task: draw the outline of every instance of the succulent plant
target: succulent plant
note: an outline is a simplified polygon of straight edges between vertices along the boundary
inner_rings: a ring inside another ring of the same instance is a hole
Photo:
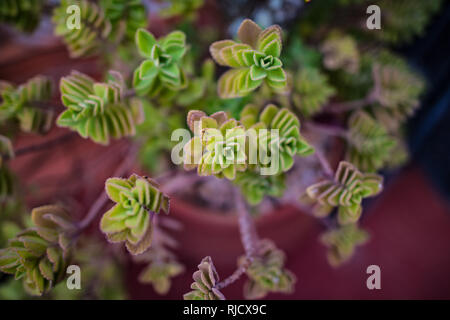
[[[111,242],[125,242],[127,248],[129,252],[135,255],[142,253],[150,247],[152,241],[153,229],[153,219],[155,214],[159,214],[162,209],[165,213],[169,213],[169,198],[159,190],[159,186],[155,181],[148,178],[132,175],[128,179],[116,178],[111,178],[106,181],[105,189],[109,198],[116,203],[115,206],[105,213],[101,219],[100,228]]]
[[[157,4],[159,17],[168,18],[154,31],[165,34],[157,39],[147,29],[147,9],[155,7],[141,0],[63,0],[59,1],[3,0],[0,4],[0,21],[31,32],[38,24],[39,18],[53,8],[54,33],[62,37],[71,58],[98,57],[102,65],[115,66],[102,81],[75,71],[61,79],[59,88],[64,109],[56,124],[106,146],[113,139],[122,139],[97,161],[103,161],[126,145],[133,144],[113,175],[120,176],[130,171],[136,154],[147,170],[174,169],[168,158],[183,146],[184,169],[197,169],[197,175],[226,179],[199,179],[190,174],[163,174],[164,190],[174,192],[178,184],[189,189],[185,196],[236,215],[244,252],[235,271],[221,281],[210,257],[203,258],[193,276],[192,291],[184,295],[185,300],[225,300],[221,290],[247,275],[244,291],[246,298],[261,298],[270,293],[292,293],[296,277],[285,268],[285,254],[268,239],[261,240],[252,214],[266,205],[254,208],[266,197],[281,197],[289,186],[291,192],[281,201],[289,201],[320,175],[325,179],[308,187],[301,200],[311,204],[316,217],[326,217],[325,225],[336,227],[324,234],[320,240],[329,248],[328,259],[333,266],[348,261],[357,246],[366,242],[368,235],[356,225],[362,214],[362,200],[376,195],[382,190],[383,178],[374,172],[396,166],[407,158],[402,126],[418,107],[425,81],[407,65],[406,60],[380,47],[384,43],[400,43],[419,33],[442,1],[400,0],[395,1],[381,0],[383,33],[361,30],[361,17],[329,21],[345,10],[365,8],[369,0],[325,0],[312,2],[288,33],[282,47],[282,29],[276,24],[264,29],[246,18],[239,27],[236,39],[211,42],[221,29],[206,27],[211,17],[193,21],[204,0],[171,0],[169,6]],[[19,85],[0,80],[0,245],[0,271],[14,275],[0,281],[0,297],[26,297],[9,279],[22,279],[28,292],[51,298],[124,298],[124,290],[120,275],[122,250],[104,250],[102,243],[92,237],[93,247],[86,244],[81,236],[96,218],[109,197],[115,204],[101,217],[100,228],[109,242],[124,244],[135,262],[145,262],[146,266],[138,277],[140,282],[152,285],[159,294],[169,293],[172,280],[185,269],[172,251],[177,243],[163,228],[177,229],[175,221],[158,213],[169,210],[169,199],[154,180],[134,174],[126,178],[107,179],[105,189],[79,223],[73,223],[66,210],[56,205],[33,209],[31,217],[25,211],[28,188],[18,188],[18,177],[8,168],[15,159],[11,141],[19,131],[46,134],[51,127],[57,107],[52,104],[52,82],[46,76],[36,76]],[[83,267],[83,281],[91,284],[74,293],[62,282],[68,263],[74,261]],[[336,147],[333,139],[324,140],[326,134],[347,141],[346,161],[341,161],[333,173],[334,161],[328,163],[329,149]],[[66,140],[49,138],[45,143],[15,148],[17,156],[53,147]],[[195,135],[186,143],[185,139],[174,148],[175,129],[185,128],[183,117],[189,111],[186,124]],[[257,9],[254,16],[265,25],[271,24],[264,18]],[[178,24],[180,31],[166,32],[166,27]],[[306,141],[300,127],[306,124],[308,129]],[[285,15],[278,11],[273,20],[281,21]],[[203,58],[208,47],[213,60]],[[296,163],[293,175],[288,172]],[[216,71],[222,76],[216,81]]]
[[[305,117],[310,117],[321,111],[321,109],[327,102],[331,96],[335,93],[335,89],[328,84],[327,76],[322,73],[317,69],[313,68],[302,68],[295,76],[293,83],[293,87],[292,100],[294,104]]]
[[[26,290],[32,294],[41,295],[52,287],[62,279],[65,274],[65,268],[70,257],[71,241],[70,234],[75,230],[68,214],[64,209],[58,206],[49,205],[37,208],[32,211],[32,219],[35,227],[24,231],[20,233],[14,238],[10,240],[7,248],[0,250],[0,270],[7,273],[14,274],[15,279],[22,279]]]
[[[138,280],[140,283],[147,284],[151,284],[156,292],[161,295],[164,295],[168,293],[171,287],[172,279],[185,271],[184,265],[179,262],[175,253],[170,250],[178,247],[178,243],[171,235],[168,231],[177,231],[182,227],[176,220],[165,217],[158,217],[157,225],[154,236],[155,240],[152,245],[151,248],[144,253],[133,257],[133,260],[138,263],[143,262],[147,263],[147,265],[139,275]]]
[[[171,278],[178,275],[184,271],[184,267],[179,263],[175,261],[170,261],[166,262],[153,262],[146,267],[139,276],[139,281],[142,283],[151,283],[156,292],[162,295],[167,294],[170,288],[171,284]]]
[[[174,90],[179,90],[187,85],[187,79],[181,66],[180,61],[186,51],[186,46],[185,41],[186,37],[184,33],[180,31],[174,31],[167,35],[157,40],[151,33],[141,28],[136,33],[136,44],[139,52],[142,57],[146,58],[135,71],[134,75],[133,84],[136,91],[139,95],[156,95],[161,89],[166,88]]]
[[[176,16],[182,16],[180,17],[191,19],[195,17],[196,10],[203,6],[205,0],[169,0],[169,5],[161,10],[160,14],[164,17],[169,18]]]
[[[71,75],[62,78],[60,82],[60,88],[62,95],[62,102],[66,106],[67,110],[60,115],[57,121],[58,125],[62,127],[67,127],[77,132],[84,138],[90,138],[94,141],[103,144],[108,144],[111,137],[118,138],[135,134],[135,125],[139,120],[133,113],[132,108],[127,105],[127,102],[123,95],[125,87],[121,75],[115,71],[110,71],[110,78],[107,83],[94,82],[94,80],[88,76],[78,72],[72,71]]]
[[[383,28],[383,32],[376,33],[372,33],[372,35],[382,41],[397,44],[410,42],[416,35],[421,35],[424,31],[427,24],[442,4],[443,0],[429,1],[415,1],[399,0],[395,1],[381,0],[378,5],[386,12],[390,14],[381,15],[381,17]]]
[[[0,121],[4,121],[10,119],[16,119],[19,123],[22,130],[26,132],[43,133],[47,132],[51,127],[54,115],[54,112],[51,107],[44,105],[52,99],[52,81],[47,77],[39,75],[32,78],[18,87],[12,85],[4,82],[0,89],[3,101],[0,105]]]
[[[386,126],[389,131],[395,131],[404,120],[413,115],[415,111],[419,106],[419,97],[424,88],[424,84],[420,77],[405,68],[398,67],[391,65],[379,66],[375,71],[380,83],[379,93],[375,96],[378,103],[372,109],[375,116],[379,122]],[[404,83],[408,83],[407,87]]]
[[[291,111],[285,108],[280,109],[272,104],[268,104],[258,117],[258,109],[249,104],[241,113],[241,121],[247,128],[268,129],[259,136],[259,147],[268,149],[262,153],[273,157],[269,150],[274,146],[278,150],[279,158],[274,160],[273,159],[268,163],[267,159],[262,160],[260,165],[270,167],[273,161],[278,161],[279,165],[277,171],[272,173],[278,174],[284,172],[291,168],[294,162],[295,155],[306,156],[313,154],[314,150],[300,134],[300,122],[297,116]],[[274,138],[272,129],[278,130],[278,134]]]
[[[191,286],[192,291],[184,295],[184,300],[225,300],[224,295],[215,287],[219,281],[219,277],[211,258],[210,256],[203,258],[201,262],[198,266],[198,271],[194,272],[193,277],[194,281]]]
[[[317,216],[321,217],[328,216],[334,207],[338,207],[338,220],[340,224],[347,224],[356,222],[360,218],[362,210],[361,203],[364,198],[374,196],[381,192],[383,184],[383,178],[376,174],[367,173],[363,174],[352,164],[345,161],[341,161],[336,172],[333,180],[325,180],[308,187],[306,191],[306,197],[315,204],[314,211]]]
[[[112,28],[112,34],[119,34],[123,31],[127,39],[134,40],[135,34],[138,29],[147,27],[148,22],[146,9],[141,0],[100,0],[100,6],[103,10],[106,18],[111,22]]]
[[[225,66],[234,68],[228,71],[219,79],[218,86],[218,93],[223,98],[231,98],[244,96],[258,88],[264,81],[271,87],[277,90],[283,90],[286,88],[287,80],[286,74],[282,67],[282,63],[279,58],[281,53],[282,43],[282,29],[277,25],[271,26],[263,30],[255,23],[252,20],[246,19],[241,24],[238,31],[238,36],[241,42],[241,44],[232,40],[225,40],[214,42],[210,47],[210,52],[214,60],[219,64]]]
[[[203,101],[207,99],[210,100],[210,96],[213,90],[215,95],[214,79],[215,67],[214,62],[210,59],[208,59],[203,62],[199,76],[195,77],[189,81],[187,87],[178,92],[175,99],[177,104],[183,106],[188,107],[192,105],[196,105],[203,104]],[[209,101],[204,102],[209,104]]]
[[[342,226],[337,229],[327,231],[322,235],[320,239],[323,244],[329,247],[328,256],[327,254],[328,260],[332,266],[338,266],[350,259],[352,256],[357,245],[361,245],[367,242],[369,237],[367,232],[358,228],[357,224],[347,224],[349,225]]]
[[[349,144],[347,152],[346,159],[362,170],[369,172],[374,172],[384,166],[388,161],[392,151],[396,146],[396,140],[389,136],[385,128],[374,120],[370,115],[363,111],[357,111],[350,117],[348,126],[349,128],[348,138],[347,139]]]
[[[31,32],[35,30],[39,23],[44,1],[24,0],[3,0],[0,4],[0,23],[6,23],[11,24],[21,30],[25,32]]]
[[[343,69],[350,73],[357,73],[359,69],[360,60],[359,53],[355,40],[350,36],[344,35],[337,31],[331,32],[331,33],[321,46],[321,51],[323,54],[323,63],[326,68],[332,70]]]
[[[290,293],[293,291],[296,278],[294,274],[284,268],[285,260],[285,254],[275,246],[273,242],[267,239],[265,239],[260,241],[259,247],[255,258],[248,268],[246,272],[249,278],[244,287],[244,294],[247,299],[259,299],[265,297],[268,293],[273,292]],[[246,263],[246,257],[242,257],[238,260],[240,265]]]
[[[262,176],[257,172],[251,171],[247,171],[238,173],[235,180],[235,184],[240,188],[241,192],[246,199],[248,203],[252,205],[256,205],[260,203],[265,196],[281,197],[283,194],[286,187],[285,182],[285,177],[283,174],[266,176]]]
[[[184,146],[184,165],[185,169],[192,169],[196,167],[199,175],[214,175],[218,177],[225,177],[231,180],[235,178],[237,171],[244,171],[247,167],[247,160],[245,146],[246,139],[245,132],[245,128],[238,123],[235,119],[229,119],[227,115],[223,112],[216,113],[208,117],[203,111],[191,110],[188,115],[187,120],[189,127],[193,130],[196,135]],[[200,128],[193,128],[196,124],[200,125]]]
[[[55,25],[54,32],[57,36],[61,36],[68,48],[71,58],[87,57],[99,54],[105,42],[110,35],[112,29],[111,22],[105,16],[104,10],[96,3],[86,0],[77,1],[73,0],[62,0],[59,6],[54,9],[52,20]],[[79,28],[68,28],[68,19],[67,8],[72,5],[77,5],[80,9],[80,23]]]

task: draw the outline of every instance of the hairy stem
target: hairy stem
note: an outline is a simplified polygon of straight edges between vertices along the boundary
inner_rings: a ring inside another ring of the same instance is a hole
[[[304,122],[305,127],[310,130],[319,132],[323,133],[327,135],[335,136],[345,138],[347,138],[347,130],[341,127],[322,124],[316,122],[308,121],[309,122]]]
[[[238,188],[234,188],[236,207],[238,218],[239,229],[241,236],[241,240],[244,247],[246,258],[245,264],[236,269],[236,271],[228,277],[216,285],[216,288],[221,289],[233,283],[239,279],[246,271],[252,262],[255,257],[257,253],[257,247],[259,242],[259,238],[257,234],[255,224],[248,210],[247,205],[241,194]]]
[[[124,91],[123,98],[130,98],[136,96],[136,92],[135,89],[128,89]]]
[[[221,289],[226,287],[230,285],[239,279],[247,270],[250,264],[251,263],[246,263],[246,264],[242,266],[237,269],[228,277],[216,285],[216,288],[220,290]]]
[[[351,101],[346,102],[336,103],[329,104],[327,108],[326,109],[327,112],[336,113],[341,113],[358,109],[360,109],[371,103],[371,101],[368,97],[372,96],[370,94],[369,96],[362,99]]]
[[[325,175],[330,178],[333,178],[334,174],[334,172],[331,167],[330,163],[328,161],[325,156],[319,148],[316,148],[314,155],[315,155],[323,170]]]
[[[240,192],[237,188],[234,189],[235,195],[236,206],[238,217],[238,221],[239,229],[241,236],[241,240],[244,247],[246,256],[251,261],[256,253],[257,245],[259,241],[259,238],[256,231],[255,223],[248,210],[247,205]]]

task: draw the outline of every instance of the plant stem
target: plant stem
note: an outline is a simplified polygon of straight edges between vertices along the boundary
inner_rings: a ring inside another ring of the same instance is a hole
[[[337,103],[335,103],[329,104],[325,110],[328,112],[335,113],[341,113],[354,110],[363,108],[364,107],[369,104],[370,104],[371,100],[367,98],[371,96],[369,93],[368,97],[365,97],[365,98],[352,101]]]
[[[306,122],[303,122],[307,129],[308,129],[323,133],[328,135],[341,137],[343,138],[347,138],[347,130],[341,127],[328,125],[310,121]]]
[[[108,200],[108,198],[105,190],[103,190],[99,197],[98,197],[89,210],[86,216],[79,222],[78,226],[77,235],[82,231],[89,226],[99,213],[104,206]],[[135,157],[137,150],[136,146],[131,146],[125,158],[116,170],[113,175],[116,177],[125,175],[133,164],[135,159]]]
[[[315,153],[314,153],[323,170],[325,175],[330,178],[333,178],[334,174],[334,172],[331,167],[331,166],[326,158],[322,152],[319,148],[315,148]]]
[[[29,146],[17,149],[14,152],[15,157],[25,155],[29,153],[41,151],[58,145],[67,141],[75,137],[78,134],[75,132],[70,132],[55,138],[42,143]],[[6,155],[3,159],[9,159],[10,157]]]
[[[126,89],[123,95],[123,98],[130,98],[136,96],[136,93],[134,89],[128,89],[127,91]]]
[[[216,285],[216,288],[221,289],[233,283],[239,279],[246,271],[252,262],[255,257],[257,253],[257,247],[259,242],[259,238],[256,231],[255,223],[248,210],[247,205],[241,194],[239,190],[235,186],[234,190],[235,196],[236,206],[238,217],[239,230],[241,235],[241,240],[244,247],[246,258],[246,262],[238,268],[228,277]]]
[[[238,217],[239,230],[241,235],[241,240],[245,250],[246,255],[249,260],[253,259],[256,253],[257,245],[259,241],[259,238],[256,231],[255,223],[248,210],[247,205],[240,192],[237,187],[234,189],[235,195],[236,206]]]
[[[64,106],[60,103],[55,103],[51,101],[31,101],[30,103],[29,101],[29,105],[34,108],[39,109],[46,111],[57,111],[57,110],[62,108]]]
[[[245,264],[247,265],[242,266],[237,269],[228,277],[216,285],[216,288],[220,290],[230,285],[239,279],[246,271],[247,270],[250,263]]]

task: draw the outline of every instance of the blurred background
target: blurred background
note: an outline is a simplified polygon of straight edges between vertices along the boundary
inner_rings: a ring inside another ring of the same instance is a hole
[[[270,294],[267,298],[278,299],[450,299],[450,150],[450,58],[450,1],[430,1],[382,0],[369,2],[380,6],[382,17],[381,30],[365,30],[361,23],[365,23],[368,2],[363,0],[268,0],[264,1],[228,0],[208,0],[196,9],[182,8],[178,14],[163,16],[159,13],[169,5],[161,1],[144,1],[149,19],[149,28],[157,37],[179,27],[199,46],[192,45],[198,59],[208,58],[207,44],[219,39],[232,37],[244,18],[251,18],[263,27],[278,23],[286,31],[292,53],[290,59],[301,59],[293,44],[296,34],[314,47],[315,38],[335,28],[353,36],[360,47],[368,51],[382,46],[405,58],[408,64],[426,80],[426,91],[420,98],[421,106],[406,125],[405,136],[410,157],[400,169],[383,171],[386,181],[385,192],[368,203],[361,225],[372,235],[370,242],[358,250],[350,261],[337,268],[331,267],[326,258],[326,248],[317,240],[325,227],[310,215],[296,214],[293,224],[298,234],[295,246],[285,246],[288,258],[287,266],[298,278],[295,293],[291,295]],[[114,141],[107,148],[79,138],[68,137],[66,141],[46,151],[29,153],[11,161],[10,168],[21,182],[20,187],[26,194],[25,208],[13,209],[18,211],[57,201],[70,205],[79,220],[101,192],[105,178],[110,177],[125,149],[124,141]],[[61,39],[52,33],[51,0],[32,32],[24,33],[18,29],[30,27],[20,21],[19,26],[0,24],[0,79],[19,85],[36,74],[50,75],[55,84],[72,70],[79,70],[99,80],[114,57],[103,59],[96,57],[72,59]],[[179,299],[188,289],[199,260],[183,251],[183,244],[190,240],[181,233],[175,237],[181,244],[178,254],[187,271],[175,278],[166,297],[156,294],[152,286],[140,284],[137,276],[144,266],[120,255],[114,255],[102,265],[91,266],[92,270],[104,270],[107,278],[97,284],[86,284],[91,292],[81,298]],[[62,135],[67,131],[54,127],[47,135],[17,133],[13,141],[15,150],[22,150]],[[0,298],[30,298],[19,289],[20,285],[0,275]],[[373,263],[381,268],[381,290],[368,290],[366,286],[366,268]],[[224,254],[227,259],[240,246],[235,225],[223,227],[222,239],[230,239],[230,253]],[[88,249],[99,253],[106,240],[99,233],[95,222],[89,235],[99,247],[92,246]],[[157,162],[137,164],[135,169],[155,174],[164,168]],[[242,298],[243,279],[236,285],[224,289],[225,296]],[[233,271],[234,262],[216,265],[223,278]],[[260,225],[262,234],[271,234],[282,219],[271,226]],[[214,251],[214,243],[198,249],[199,253]],[[74,298],[68,292],[43,298]],[[155,159],[155,152],[152,145],[145,157]],[[193,221],[193,229],[202,228],[204,222]],[[228,224],[211,219],[210,224]],[[230,110],[243,107],[230,104]],[[188,219],[179,213],[179,220]],[[59,98],[56,94],[53,102],[58,103]],[[183,210],[198,210],[187,206]]]

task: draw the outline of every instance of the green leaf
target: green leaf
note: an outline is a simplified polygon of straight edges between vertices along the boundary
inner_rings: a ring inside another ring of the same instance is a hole
[[[162,210],[167,212],[169,208],[169,198],[161,192],[157,183],[150,179],[132,175],[128,179],[112,178],[107,180],[106,185],[107,194],[116,204],[113,208],[106,212],[103,216],[100,223],[100,227],[110,241],[115,242],[125,242],[127,249],[133,254],[138,254],[148,249],[151,243],[153,226],[152,221],[153,214],[157,214]]]
[[[140,68],[139,68],[135,70],[133,77],[133,86],[136,92],[139,96],[144,96],[148,94],[155,86],[155,83],[157,83],[156,78],[153,78],[141,79],[140,74]]]
[[[55,25],[54,31],[57,36],[62,36],[69,50],[70,56],[73,58],[87,57],[99,54],[103,50],[102,43],[111,35],[112,27],[110,20],[106,19],[103,9],[96,3],[85,0],[78,1],[68,0],[62,0],[60,4],[53,12],[52,19]],[[68,23],[67,8],[74,4],[80,7],[80,28],[68,28],[67,23]]]
[[[141,63],[141,64],[138,70],[139,70],[139,78],[142,80],[147,80],[152,79],[159,73],[159,69],[152,60],[146,60]]]
[[[156,44],[156,40],[152,34],[146,30],[142,28],[141,28],[137,30],[136,35],[136,44],[139,52],[141,56],[148,58],[151,58],[151,53],[153,49],[153,48]]]
[[[263,298],[267,293],[272,292],[284,293],[287,294],[292,293],[296,280],[296,276],[284,268],[285,260],[285,254],[275,246],[274,243],[267,239],[263,239],[258,244],[257,253],[247,270],[246,273],[249,279],[244,287],[244,294],[247,299],[254,298]],[[248,259],[244,256],[238,260],[238,265],[242,266],[244,264],[248,263]]]
[[[175,63],[171,63],[171,64],[161,67],[161,71],[160,76],[162,81],[165,82],[172,84],[176,86],[180,85],[181,83],[181,75],[180,68]]]
[[[106,192],[109,198],[115,202],[120,202],[121,198],[120,199],[120,194],[121,192],[125,192],[127,194],[131,194],[130,188],[131,190],[132,185],[127,179],[117,178],[110,178],[106,181],[105,186]]]
[[[54,281],[54,277],[52,265],[48,259],[44,258],[43,260],[42,258],[39,264],[39,268],[40,272],[44,278],[50,281]]]
[[[228,71],[220,77],[218,85],[219,95],[222,98],[234,98],[243,96],[254,90],[258,88],[262,82],[262,80],[252,80],[250,76],[250,68],[243,68],[239,69],[233,69]]]
[[[331,96],[335,93],[335,89],[329,85],[327,76],[323,74],[316,68],[302,68],[295,76],[292,98],[294,104],[305,117],[310,117],[319,112],[328,101]]]
[[[115,80],[111,80],[107,83],[94,83],[92,79],[73,71],[70,76],[61,78],[61,85],[62,101],[69,110],[61,114],[57,121],[58,126],[68,127],[77,132],[83,137],[89,137],[94,141],[103,144],[109,144],[110,137],[117,138],[134,135],[135,131],[135,122],[139,119],[135,119],[131,108],[126,106],[127,101],[123,97],[123,84]],[[79,90],[80,86],[80,77],[84,83],[84,90]],[[116,79],[117,78],[113,77],[109,79]]]
[[[351,258],[357,246],[361,245],[367,242],[369,237],[367,232],[358,228],[356,224],[349,224],[342,227],[332,230],[330,230],[321,235],[321,242],[329,248],[328,259],[330,264],[335,267],[339,266]]]
[[[235,45],[236,44],[238,44],[232,40],[220,40],[222,41],[217,41],[212,44],[211,45],[209,49],[211,55],[216,62],[221,65],[226,66],[227,66],[227,62],[223,57],[221,52],[223,48],[228,48]]]
[[[242,42],[247,44],[256,49],[258,37],[262,30],[256,23],[249,19],[245,19],[241,24],[238,30],[238,37],[241,41]]]
[[[356,222],[360,217],[362,208],[361,205],[362,198],[373,196],[381,191],[383,181],[381,176],[370,174],[362,174],[353,164],[341,160],[333,180],[325,180],[308,187],[306,191],[308,197],[317,203],[314,211],[319,212],[326,215],[330,213],[333,207],[339,207],[339,211],[338,220],[340,224],[347,224]],[[323,210],[325,205],[328,210]],[[365,181],[367,178],[367,188]]]
[[[274,119],[278,112],[278,108],[274,105],[273,104],[269,104],[263,111],[260,116],[260,120],[266,124],[266,126],[270,126],[272,122],[273,118]]]
[[[259,67],[255,65],[253,65],[250,69],[250,76],[253,81],[261,80],[265,78],[267,74],[266,70],[265,70],[261,67]],[[270,73],[272,71],[269,71],[269,75]]]
[[[271,55],[274,57],[279,57],[281,52],[282,30],[278,25],[274,25],[267,28],[258,35],[257,46],[257,50],[262,52],[267,55]]]
[[[281,68],[275,68],[277,69],[270,70],[267,72],[267,76],[269,80],[276,82],[286,82],[287,80],[285,71]]]

